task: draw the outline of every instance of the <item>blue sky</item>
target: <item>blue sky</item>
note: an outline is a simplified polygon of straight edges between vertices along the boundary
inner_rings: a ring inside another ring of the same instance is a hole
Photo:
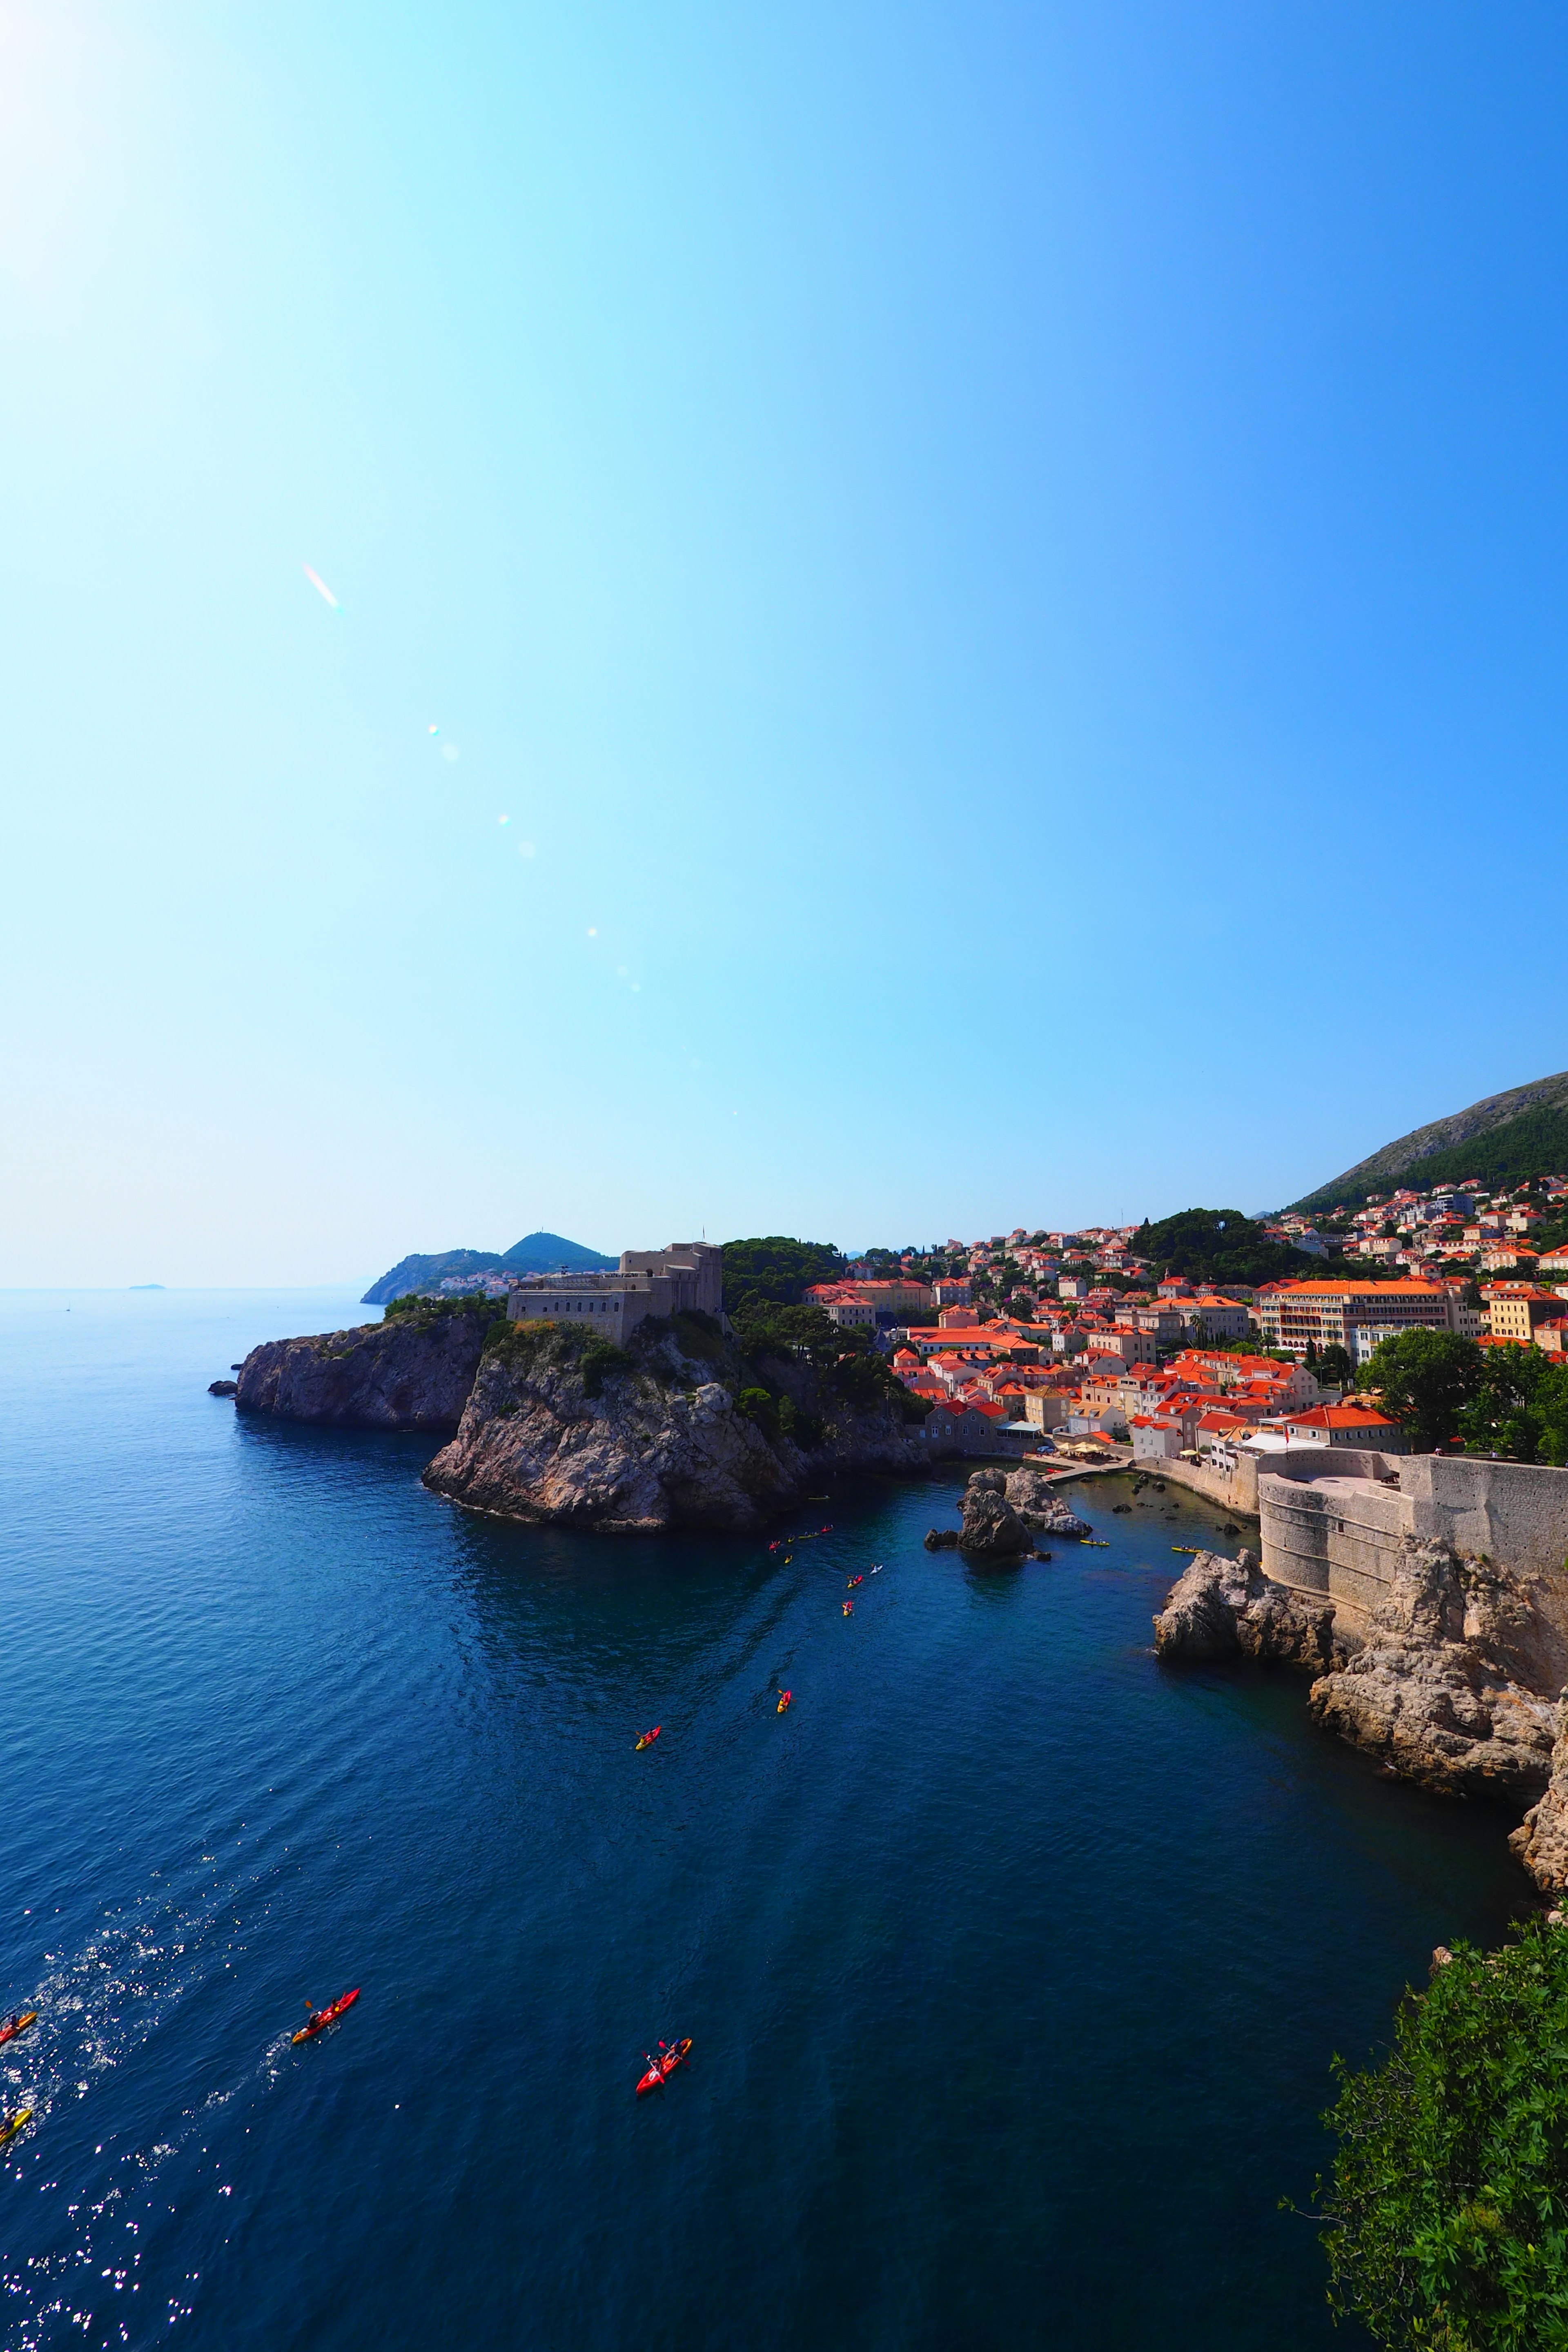
[[[1420,1121],[1568,1063],[1553,877],[1563,863],[1568,20],[1546,6],[1159,5],[727,6],[5,2],[0,7],[0,623],[8,900],[0,941],[7,1096],[0,1282],[310,1282],[373,1275],[408,1248],[504,1244],[540,1225],[606,1247],[779,1230],[859,1244],[1288,1199]]]

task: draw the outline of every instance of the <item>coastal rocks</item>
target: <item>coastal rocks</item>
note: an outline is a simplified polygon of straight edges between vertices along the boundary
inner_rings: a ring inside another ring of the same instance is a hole
[[[1557,1711],[1556,1730],[1546,1789],[1508,1842],[1516,1857],[1542,1890],[1559,1890],[1568,1885],[1568,1695],[1566,1691]]]
[[[963,1498],[963,1526],[958,1539],[959,1549],[966,1554],[997,1559],[1017,1560],[1034,1550],[1031,1533],[1007,1499],[1003,1474],[982,1472],[972,1475]]]
[[[208,1394],[220,1397],[234,1397],[237,1391],[237,1383],[231,1380],[219,1379],[208,1384]]]
[[[1047,1557],[1036,1551],[1030,1528],[1012,1507],[1007,1496],[1008,1478],[1001,1470],[979,1470],[971,1475],[962,1497],[963,1524],[961,1529],[930,1530],[924,1539],[927,1549],[958,1549],[969,1556],[1014,1562],[1031,1557]]]
[[[1005,1490],[1008,1502],[1027,1528],[1064,1538],[1081,1539],[1092,1535],[1092,1528],[1071,1511],[1047,1475],[1032,1468],[1021,1467],[1005,1475]],[[980,1474],[1001,1479],[1003,1473]]]
[[[1519,1645],[1529,1604],[1504,1575],[1482,1563],[1461,1560],[1442,1544],[1416,1545],[1407,1538],[1387,1594],[1372,1619],[1364,1647],[1314,1684],[1308,1704],[1321,1724],[1383,1759],[1390,1769],[1431,1789],[1515,1804],[1546,1797],[1554,1776],[1553,1739],[1558,1728],[1558,1706],[1511,1679],[1508,1670]],[[1560,1805],[1542,1822],[1536,1807],[1542,1867],[1563,1843]]]
[[[336,1332],[267,1342],[249,1351],[235,1388],[237,1410],[301,1422],[398,1430],[454,1431],[461,1420],[494,1317],[482,1303],[471,1311],[396,1318]]]
[[[812,1388],[795,1367],[779,1371],[801,1391],[789,1399],[796,1429],[808,1422],[813,1440],[808,1449],[786,1433],[787,1417],[763,1390],[744,1385],[740,1361],[717,1332],[639,1329],[631,1354],[579,1346],[582,1335],[542,1327],[534,1335],[511,1327],[485,1352],[456,1436],[424,1473],[427,1486],[468,1507],[534,1523],[552,1523],[616,1535],[680,1528],[751,1531],[805,1496],[826,1473],[844,1468],[924,1469],[923,1435],[901,1419],[901,1399],[889,1395],[855,1409]]]
[[[1311,1604],[1264,1576],[1254,1555],[1245,1549],[1234,1559],[1214,1553],[1199,1553],[1173,1588],[1163,1610],[1153,1620],[1157,1653],[1162,1659],[1197,1662],[1239,1656],[1284,1664],[1319,1675],[1336,1662],[1332,1607]]]

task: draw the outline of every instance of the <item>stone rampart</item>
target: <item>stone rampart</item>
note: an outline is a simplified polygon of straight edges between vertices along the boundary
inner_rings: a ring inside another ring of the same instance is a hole
[[[1391,1588],[1402,1549],[1436,1541],[1460,1555],[1489,1560],[1528,1586],[1540,1624],[1539,1655],[1533,1665],[1540,1687],[1568,1677],[1568,1470],[1458,1457],[1419,1455],[1399,1458],[1335,1448],[1283,1456],[1258,1477],[1264,1573],[1296,1591],[1330,1598],[1352,1625],[1363,1622]]]

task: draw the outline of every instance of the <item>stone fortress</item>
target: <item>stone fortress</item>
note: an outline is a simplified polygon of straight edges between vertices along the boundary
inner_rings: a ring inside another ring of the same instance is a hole
[[[510,1288],[508,1319],[521,1321],[591,1318],[593,1328],[612,1343],[620,1344],[644,1320],[694,1309],[720,1318],[722,1312],[722,1248],[702,1243],[669,1245],[661,1251],[623,1251],[617,1271],[544,1275],[525,1277]]]
[[[1568,1678],[1568,1470],[1466,1456],[1413,1455],[1292,1448],[1278,1470],[1260,1468],[1256,1484],[1263,1570],[1271,1580],[1314,1600],[1331,1601],[1347,1629],[1361,1630],[1388,1598],[1404,1558],[1413,1549],[1436,1543],[1462,1559],[1483,1560],[1505,1571],[1527,1591],[1542,1622],[1542,1667],[1559,1686]]]

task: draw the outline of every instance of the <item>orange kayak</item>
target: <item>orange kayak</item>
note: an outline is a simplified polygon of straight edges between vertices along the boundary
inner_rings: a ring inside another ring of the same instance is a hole
[[[0,2026],[0,2045],[7,2042],[28,2030],[37,2021],[38,2011],[33,2011],[20,2014]]]
[[[355,1988],[342,1995],[325,2008],[311,2014],[305,2026],[292,2035],[292,2043],[298,2044],[313,2038],[337,2021],[360,1996],[360,1988]]]
[[[637,2084],[637,2095],[640,2096],[665,2084],[675,2070],[685,2062],[692,2045],[691,2038],[686,2038],[671,2045],[659,2044],[661,2055],[655,2061],[650,2055],[648,2070]]]
[[[792,1702],[792,1694],[788,1689],[780,1693],[776,1712],[781,1715],[788,1709]]]
[[[662,1726],[656,1726],[642,1735],[635,1744],[635,1752],[640,1751],[652,1744],[660,1735]]]

